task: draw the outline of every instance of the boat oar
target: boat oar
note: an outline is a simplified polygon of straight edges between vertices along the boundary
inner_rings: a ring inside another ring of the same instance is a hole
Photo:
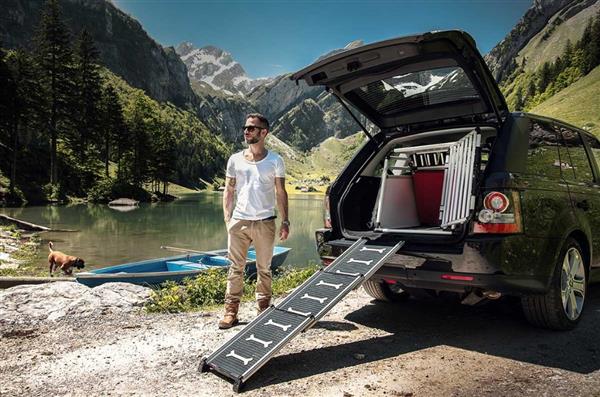
[[[168,246],[162,246],[159,248],[163,249],[176,252],[200,254],[210,256],[217,256],[221,254],[211,252],[200,251],[196,250],[183,248]]]
[[[219,256],[222,254],[212,252],[208,252],[182,248],[169,246],[162,246],[159,248],[163,249],[176,252],[187,253],[192,253],[205,255],[210,256]],[[255,260],[246,259],[246,263],[249,264],[255,262]]]

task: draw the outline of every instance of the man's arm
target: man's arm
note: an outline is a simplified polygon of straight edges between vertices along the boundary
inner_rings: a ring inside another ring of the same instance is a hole
[[[236,179],[233,177],[226,177],[225,182],[225,190],[223,196],[223,209],[224,219],[227,224],[231,218],[233,210],[234,195],[235,193]]]
[[[288,196],[285,187],[285,177],[276,177],[275,180],[276,195],[277,203],[282,222],[280,229],[279,238],[283,241],[287,239],[289,234],[288,204]]]

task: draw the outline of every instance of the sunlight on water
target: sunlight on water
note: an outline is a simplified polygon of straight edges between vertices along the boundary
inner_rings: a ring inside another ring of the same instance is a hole
[[[42,243],[39,258],[41,267],[46,267],[47,241],[53,241],[55,248],[68,254],[82,257],[86,262],[86,269],[90,269],[145,259],[176,255],[171,252],[159,249],[161,245],[166,245],[198,250],[212,250],[227,247],[227,235],[222,214],[222,198],[220,194],[199,193],[186,195],[171,203],[141,204],[138,208],[128,212],[120,212],[105,205],[84,204],[65,206],[36,206],[20,208],[3,208],[1,212],[13,217],[57,229],[75,229],[79,232],[59,232],[41,233]],[[312,261],[318,261],[314,241],[314,231],[322,226],[322,196],[292,195],[289,202],[291,237],[281,245],[293,248],[284,264],[301,267]]]

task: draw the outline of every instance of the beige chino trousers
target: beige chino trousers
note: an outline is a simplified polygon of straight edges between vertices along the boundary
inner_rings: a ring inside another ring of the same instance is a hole
[[[256,290],[256,300],[270,299],[272,294],[271,285],[272,281],[271,266],[276,228],[274,219],[261,221],[231,219],[227,226],[228,232],[228,253],[231,264],[229,268],[225,300],[227,304],[239,303],[243,293],[243,281],[248,249],[252,243],[256,251],[257,283]]]

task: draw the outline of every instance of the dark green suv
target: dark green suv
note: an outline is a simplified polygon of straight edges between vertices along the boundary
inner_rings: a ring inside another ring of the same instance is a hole
[[[293,74],[292,80],[303,80],[309,85],[323,85],[360,121],[361,115],[378,128],[375,135],[363,127],[369,138],[331,186],[328,195],[329,227],[316,232],[319,252],[325,262],[333,260],[356,240],[364,237],[407,242],[364,286],[369,295],[381,300],[397,300],[411,295],[434,294],[444,291],[459,292],[464,303],[472,304],[509,295],[520,297],[526,317],[532,324],[553,329],[571,329],[581,319],[588,283],[600,274],[600,219],[600,172],[597,162],[600,146],[595,136],[560,121],[523,113],[509,113],[503,97],[470,36],[461,31],[445,31],[394,39],[368,45],[331,56]]]

